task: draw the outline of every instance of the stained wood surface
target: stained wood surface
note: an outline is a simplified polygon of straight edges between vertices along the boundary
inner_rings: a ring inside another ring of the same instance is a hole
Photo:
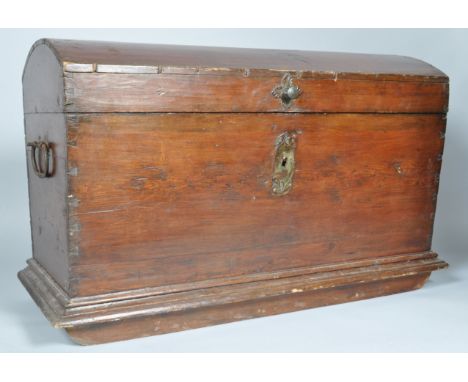
[[[284,71],[317,72],[332,78],[338,74],[349,75],[354,74],[353,78],[379,77],[404,79],[413,76],[428,80],[432,78],[438,81],[446,81],[447,77],[441,71],[422,61],[403,56],[325,52],[316,52],[292,50],[251,49],[147,44],[68,40],[43,39],[36,42],[31,51],[42,45],[48,46],[55,54],[60,62],[76,65],[69,66],[70,70],[96,70],[96,65],[106,65],[109,72],[109,66],[114,66],[115,71],[123,67],[144,66],[189,68],[240,69],[247,70],[262,69]]]
[[[165,333],[238,320],[357,300],[406,291],[421,287],[429,276],[430,272],[448,266],[445,262],[438,260],[435,253],[395,255],[391,262],[386,259],[375,259],[372,265],[341,262],[342,268],[328,271],[318,269],[315,273],[284,277],[276,279],[272,278],[256,282],[246,282],[238,284],[196,289],[183,292],[143,297],[136,294],[123,298],[109,295],[107,301],[88,300],[87,304],[76,305],[42,267],[34,260],[28,261],[28,267],[19,273],[19,278],[47,317],[55,327],[66,329],[74,340],[81,344],[93,344]]]
[[[71,327],[66,330],[72,340],[81,345],[89,345],[119,341],[174,332],[254,318],[274,315],[289,312],[317,307],[354,301],[409,291],[421,288],[429,277],[430,273],[425,273],[417,275],[380,281],[342,286],[335,289],[315,290],[304,293],[298,293],[242,302],[228,305],[210,307],[161,315],[156,315],[91,325]]]
[[[399,292],[420,287],[432,271],[448,265],[430,251],[448,102],[448,77],[427,63],[406,57],[314,52],[192,47],[57,40],[39,40],[30,51],[23,75],[26,142],[44,140],[54,147],[55,172],[51,178],[37,178],[28,163],[34,260],[18,276],[54,326],[65,327],[79,343],[97,343],[179,330]],[[289,193],[280,197],[271,193],[276,138],[287,131],[297,136],[293,185]],[[300,89],[300,97],[287,105],[274,95],[286,73]]]
[[[81,296],[146,287],[151,287],[360,259],[423,251],[430,249],[445,119],[440,115],[383,115],[213,114],[101,114],[68,116],[68,156],[69,176],[69,199],[75,207],[70,209],[70,226],[79,227],[71,236],[76,252],[72,259],[71,296]],[[294,184],[292,191],[284,197],[271,196],[271,181],[275,139],[282,131],[298,131]]]
[[[308,275],[330,274],[330,272],[343,271],[360,268],[379,267],[394,264],[416,264],[419,260],[421,264],[425,263],[429,263],[433,265],[442,261],[437,259],[437,254],[431,251],[425,252],[386,256],[377,258],[372,258],[313,266],[296,268],[291,268],[270,272],[261,272],[247,275],[231,276],[215,279],[203,280],[196,282],[166,285],[167,286],[150,287],[86,296],[70,297],[66,294],[62,292],[58,292],[57,296],[63,305],[72,308],[77,308],[86,306],[112,302],[137,299],[194,290],[262,281],[271,281],[286,278]],[[31,259],[27,264],[45,277],[46,271]]]
[[[423,82],[381,81],[294,78],[294,82],[301,90],[303,94],[288,107],[284,107],[281,100],[272,95],[272,90],[281,83],[281,78],[271,77],[218,76],[208,75],[138,74],[80,73],[66,73],[65,78],[65,111],[70,112],[301,112],[348,112],[371,113],[441,113],[446,111],[448,99],[448,83]]]
[[[25,114],[42,113],[59,113],[63,111],[65,95],[64,88],[63,70],[61,64],[57,59],[53,52],[45,45],[39,45],[31,53],[25,66],[23,74],[23,106]]]
[[[54,173],[51,178],[40,178],[34,172],[30,158],[30,147],[26,147],[26,157],[28,176],[28,184],[32,246],[35,259],[45,267],[63,289],[68,290],[69,280],[69,255],[68,240],[67,193],[68,189],[67,180],[67,154],[65,118],[64,114],[44,113],[25,115],[25,146],[29,143],[36,141],[50,142],[53,151]]]
[[[219,48],[209,48],[87,42],[60,40],[40,40],[31,50],[23,76],[25,113],[48,112],[333,112],[386,113],[446,113],[448,101],[448,79],[444,74],[428,64],[407,57],[314,52],[299,52]],[[303,93],[287,108],[272,93],[286,73],[290,73]]]

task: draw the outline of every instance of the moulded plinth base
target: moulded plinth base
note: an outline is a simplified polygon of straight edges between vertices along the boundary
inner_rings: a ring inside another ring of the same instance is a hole
[[[28,267],[19,273],[19,278],[47,317],[55,327],[64,328],[75,342],[84,345],[103,343],[184,330],[234,321],[353,301],[408,291],[422,287],[433,271],[447,267],[447,263],[438,259],[434,251],[417,254],[399,255],[382,258],[303,269],[309,273],[288,277],[274,278],[258,281],[224,285],[153,295],[151,291],[128,291],[123,299],[122,293],[87,297],[69,298],[35,260],[28,260]]]

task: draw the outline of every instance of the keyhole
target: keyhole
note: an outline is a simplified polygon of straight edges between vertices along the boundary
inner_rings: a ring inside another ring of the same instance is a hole
[[[282,168],[283,167],[286,167],[287,161],[287,157],[284,157],[281,163]]]

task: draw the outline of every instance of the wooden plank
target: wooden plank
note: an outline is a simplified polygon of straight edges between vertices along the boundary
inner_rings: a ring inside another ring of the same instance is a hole
[[[160,66],[177,67],[233,69],[250,70],[260,69],[274,71],[281,71],[285,70],[312,73],[328,73],[332,77],[339,75],[352,75],[360,79],[370,78],[375,79],[398,79],[402,80],[419,78],[428,81],[434,80],[441,81],[447,81],[445,74],[423,61],[404,56],[365,54],[287,50],[232,48],[185,46],[87,41],[43,39],[36,42],[33,49],[44,44],[53,50],[59,60],[85,64],[102,64],[126,67],[133,66]]]
[[[25,115],[25,144],[37,141],[49,142],[52,146],[53,152],[53,177],[39,178],[33,170],[30,154],[31,148],[26,147],[28,178],[32,246],[34,258],[47,269],[52,276],[64,289],[68,291],[69,277],[69,265],[68,258],[69,252],[67,223],[68,225],[67,210],[67,152],[65,118],[64,114],[48,113],[42,114]]]
[[[44,45],[40,45],[33,50],[28,57],[24,70],[22,79],[23,83],[23,106],[25,114],[36,113],[58,113],[63,111],[65,100],[63,74],[61,64],[57,60],[53,52]]]
[[[339,268],[319,271],[311,274],[230,285],[226,285],[146,297],[128,296],[124,299],[113,299],[97,303],[90,301],[88,305],[70,306],[71,300],[64,300],[64,293],[51,277],[34,260],[28,261],[28,267],[22,271],[18,275],[23,284],[54,327],[65,328],[74,340],[82,344],[91,344],[165,333],[238,320],[299,310],[313,307],[347,302],[420,288],[427,279],[432,271],[447,267],[446,263],[437,259],[437,255],[425,259],[406,254],[406,259],[394,262],[377,261],[371,266],[341,263]]]
[[[446,125],[442,115],[381,115],[213,114],[151,114],[133,115],[115,114],[73,115],[68,117],[69,166],[76,168],[76,176],[69,176],[70,196],[76,200],[76,207],[70,210],[71,219],[79,229],[73,236],[77,247],[77,256],[72,257],[73,292],[76,296],[210,279],[428,250],[430,246],[442,146],[441,133]],[[271,196],[271,181],[275,138],[286,130],[298,132],[297,163],[292,192],[283,197]]]
[[[145,48],[141,52],[133,46],[123,48],[122,52],[117,55],[111,45],[107,47],[93,44],[77,45],[73,42],[54,42],[43,40],[35,45],[31,51],[26,64],[23,77],[25,113],[54,112],[273,112],[366,112],[399,113],[446,113],[448,100],[448,78],[429,65],[413,60],[382,56],[368,58],[352,55],[310,53],[312,67],[307,70],[301,66],[294,65],[295,60],[302,62],[297,55],[274,53],[281,57],[287,57],[283,66],[267,68],[263,65],[265,57],[256,62],[255,52],[244,52],[240,64],[253,55],[252,65],[226,67],[216,60],[209,65],[191,65],[191,60],[181,63],[177,48],[166,49],[157,47]],[[272,93],[286,73],[291,73],[303,94],[286,108]],[[175,59],[153,61],[167,54]],[[96,50],[97,45],[103,50]]]
[[[96,66],[96,72],[105,73],[132,73],[147,74],[151,73],[155,74],[159,73],[160,70],[158,66],[138,65],[140,66],[118,65],[108,65],[100,64]]]
[[[305,293],[288,294],[259,300],[246,301],[234,304],[209,307],[161,315],[150,315],[133,319],[117,320],[100,324],[88,325],[66,328],[68,335],[77,343],[83,345],[90,345],[156,335],[242,320],[273,315],[341,303],[354,301],[414,290],[422,287],[430,275],[428,272],[421,274],[393,279],[343,286],[339,288],[315,290]]]
[[[63,70],[65,71],[79,73],[88,73],[95,72],[96,70],[96,65],[94,64],[84,64],[68,62],[64,62],[63,65]]]
[[[219,279],[212,279],[195,282],[168,285],[156,287],[149,287],[116,292],[112,292],[98,295],[68,298],[64,304],[68,307],[77,307],[124,300],[154,296],[191,290],[208,288],[225,285],[232,285],[258,281],[271,280],[276,280],[282,278],[314,274],[322,272],[336,271],[362,267],[375,266],[401,262],[408,262],[418,260],[432,260],[437,258],[437,254],[431,251],[426,252],[406,254],[373,258],[307,267],[295,268],[289,268],[272,272],[261,272],[253,274],[237,276],[230,276]],[[45,273],[34,261],[28,262],[29,267],[34,268],[36,272]],[[57,296],[62,299],[62,294]]]
[[[261,77],[155,74],[67,73],[65,77],[66,112],[348,112],[371,113],[441,113],[446,111],[448,96],[448,84],[442,83],[353,80],[313,79],[307,78],[295,79],[294,83],[301,89],[302,94],[287,107],[271,93],[280,83],[280,78],[272,77]]]

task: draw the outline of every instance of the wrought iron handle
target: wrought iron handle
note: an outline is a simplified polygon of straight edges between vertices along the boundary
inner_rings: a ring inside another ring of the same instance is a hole
[[[46,142],[42,141],[35,141],[26,145],[31,148],[30,155],[32,167],[37,176],[41,178],[50,177],[54,174],[54,161],[53,150],[50,144]]]

